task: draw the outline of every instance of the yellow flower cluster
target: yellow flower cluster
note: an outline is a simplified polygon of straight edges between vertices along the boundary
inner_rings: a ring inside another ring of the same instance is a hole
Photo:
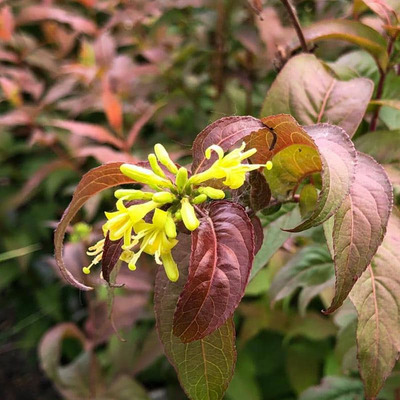
[[[150,154],[148,158],[151,169],[144,168],[136,165],[124,164],[120,167],[121,172],[135,182],[144,184],[151,188],[154,192],[149,192],[133,189],[122,189],[115,192],[117,212],[106,212],[107,221],[103,226],[104,237],[109,235],[110,240],[115,241],[123,239],[121,260],[128,263],[128,267],[132,270],[136,270],[136,263],[143,252],[153,256],[157,263],[164,266],[168,278],[172,281],[176,281],[179,276],[178,268],[172,256],[171,251],[178,242],[177,238],[176,222],[181,221],[190,232],[196,230],[200,223],[196,214],[196,206],[210,199],[215,200],[225,198],[225,191],[208,186],[203,186],[204,182],[214,179],[224,179],[223,184],[232,189],[236,189],[242,186],[247,172],[263,167],[271,169],[273,164],[269,161],[266,165],[242,164],[242,161],[250,157],[255,153],[257,149],[251,149],[244,152],[245,144],[225,155],[223,149],[216,145],[210,146],[205,153],[206,158],[210,159],[213,150],[219,158],[208,169],[190,177],[187,169],[183,167],[178,168],[170,158],[165,148],[160,144],[155,145],[155,154]],[[101,261],[105,240],[103,239],[90,248],[87,254],[94,257],[92,263],[87,267],[83,268],[83,273],[90,274],[90,268]],[[144,217],[153,211],[152,222],[145,222]],[[164,171],[160,164],[164,166],[169,172],[169,176]],[[168,177],[175,176],[173,180]]]

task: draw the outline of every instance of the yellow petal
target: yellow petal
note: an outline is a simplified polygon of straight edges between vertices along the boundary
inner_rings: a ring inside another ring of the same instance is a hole
[[[179,271],[177,267],[177,265],[173,259],[172,254],[169,252],[170,253],[162,254],[161,257],[165,271],[167,276],[170,281],[175,282],[178,280],[179,276]]]

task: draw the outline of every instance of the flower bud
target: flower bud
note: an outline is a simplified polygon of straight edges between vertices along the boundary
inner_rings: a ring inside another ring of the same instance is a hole
[[[140,190],[130,189],[119,189],[114,192],[114,196],[118,199],[125,198],[123,199],[128,201],[132,200],[151,200],[153,196],[153,193],[149,192],[144,192]]]
[[[214,187],[199,187],[198,189],[199,193],[204,194],[211,199],[215,199],[216,200],[225,198],[225,194],[223,190],[212,188]]]
[[[192,203],[195,204],[199,204],[204,203],[207,199],[207,195],[205,194],[201,194],[197,196],[193,199]]]
[[[171,252],[167,252],[169,253],[163,254],[161,256],[162,262],[167,276],[170,281],[175,282],[178,280],[179,276],[179,271],[177,267],[177,265],[173,259]]]
[[[165,191],[161,191],[163,192],[154,193],[152,197],[152,200],[158,203],[172,203],[176,198],[172,193]]]
[[[168,213],[165,225],[165,232],[168,238],[175,239],[177,235],[176,226],[174,221],[170,213]]]
[[[152,169],[155,174],[161,177],[165,178],[165,174],[162,169],[159,165],[156,157],[155,154],[152,153],[148,155],[148,160]]]
[[[182,221],[182,215],[180,210],[176,211],[174,215],[176,220],[177,221]]]
[[[155,145],[154,149],[157,157],[160,163],[164,165],[171,173],[175,174],[179,171],[175,164],[170,158],[168,153],[164,147],[164,146],[159,143]]]
[[[128,164],[122,164],[120,168],[121,172],[125,175],[134,180],[141,183],[163,187],[173,187],[172,182],[155,174],[154,172],[149,170],[145,168],[134,165]]]
[[[193,231],[198,228],[198,227],[200,223],[196,215],[194,208],[187,198],[185,198],[181,200],[181,205],[182,205],[181,209],[182,219],[186,228],[190,231]]]
[[[179,192],[182,192],[188,180],[188,172],[186,168],[182,167],[178,170],[175,181]]]

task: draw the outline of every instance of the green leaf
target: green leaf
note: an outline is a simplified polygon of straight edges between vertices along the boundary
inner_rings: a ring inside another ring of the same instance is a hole
[[[399,100],[400,84],[400,76],[395,73],[395,71],[390,71],[387,75],[385,81],[384,87],[382,95],[382,99],[391,100]],[[391,103],[390,107],[383,105],[379,113],[379,117],[390,130],[400,130],[400,110],[396,107],[391,107],[396,103]]]
[[[394,163],[400,161],[400,130],[396,130],[394,131],[378,131],[370,132],[360,137],[355,141],[355,145],[358,150],[368,154],[375,158],[379,163]]]
[[[262,246],[254,259],[253,265],[250,276],[250,280],[265,266],[276,252],[285,242],[289,238],[291,234],[283,229],[288,227],[300,220],[300,214],[297,208],[283,215],[267,226],[264,230],[264,240]]]
[[[379,66],[384,70],[386,70],[388,64],[387,43],[384,37],[379,33],[370,27],[358,21],[344,20],[325,20],[315,23],[308,27],[303,29],[304,35],[307,43],[313,42],[317,42],[321,40],[333,39],[345,41],[356,45],[368,51],[376,60]],[[293,49],[299,48],[300,44],[297,38],[290,47]]]
[[[347,53],[338,58],[335,62],[328,63],[328,65],[341,80],[347,81],[356,78],[361,77],[370,78],[376,85],[379,79],[379,69],[373,57],[367,52],[363,50],[356,50]]]
[[[93,169],[84,175],[76,188],[71,202],[65,211],[55,231],[54,237],[55,255],[56,262],[64,279],[72,285],[82,290],[92,290],[92,288],[81,283],[68,271],[64,263],[62,254],[64,237],[68,225],[83,205],[94,195],[106,189],[120,185],[134,182],[132,180],[121,173],[119,168],[122,163],[109,163]]]
[[[303,219],[309,216],[309,214],[313,211],[316,206],[318,198],[318,192],[315,186],[311,184],[307,184],[301,189],[299,202],[300,212]]]
[[[302,125],[308,125],[325,122],[340,126],[351,136],[354,134],[364,115],[372,94],[374,85],[370,80],[363,78],[358,78],[347,81],[338,81],[314,55],[302,54],[290,59],[278,75],[268,92],[260,116],[265,116],[282,113],[290,114]]]
[[[299,303],[299,307],[303,315],[310,300],[327,286],[333,283],[334,272],[332,259],[326,247],[318,245],[312,245],[304,248],[283,267],[279,271],[275,276],[270,287],[269,294],[272,304],[293,294],[297,288],[301,288]]]
[[[322,173],[322,189],[320,193],[316,207],[309,217],[299,225],[289,231],[296,232],[321,224],[331,217],[338,209],[348,194],[354,177],[355,168],[357,157],[354,146],[344,130],[336,126],[325,124],[316,125],[305,127],[306,131],[314,140],[322,157],[323,170]]]
[[[358,162],[356,168],[355,179],[351,187],[350,192],[334,216],[333,235],[333,244],[336,279],[335,294],[327,313],[331,313],[341,306],[343,302],[350,292],[354,284],[368,266],[382,241],[385,234],[393,200],[392,187],[382,166],[370,157],[362,153],[358,153]]]
[[[358,355],[360,374],[364,382],[365,392],[368,399],[376,397],[386,379],[390,374],[399,356],[400,346],[400,315],[399,311],[400,275],[400,216],[398,211],[394,210],[389,220],[387,234],[370,265],[357,282],[350,294],[350,298],[357,310],[358,316],[357,337]]]
[[[298,400],[351,400],[362,399],[362,382],[357,379],[343,377],[329,376],[322,380],[322,383],[318,386],[310,388],[301,394]]]
[[[190,399],[197,400],[221,400],[232,377],[236,360],[234,325],[231,318],[210,335],[203,339],[184,344],[178,337],[173,335],[172,330],[173,319],[176,305],[180,294],[187,279],[190,250],[190,236],[181,234],[179,238],[180,241],[173,251],[174,258],[177,263],[180,274],[179,280],[174,283],[169,281],[161,267],[156,275],[155,296],[155,310],[158,333],[166,354],[169,360],[176,370],[181,385]]]

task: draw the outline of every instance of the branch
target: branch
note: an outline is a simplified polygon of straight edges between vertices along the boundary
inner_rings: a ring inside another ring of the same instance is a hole
[[[303,52],[309,52],[307,44],[299,21],[295,7],[292,5],[290,0],[281,0],[288,12],[292,23],[294,27],[302,48]]]

